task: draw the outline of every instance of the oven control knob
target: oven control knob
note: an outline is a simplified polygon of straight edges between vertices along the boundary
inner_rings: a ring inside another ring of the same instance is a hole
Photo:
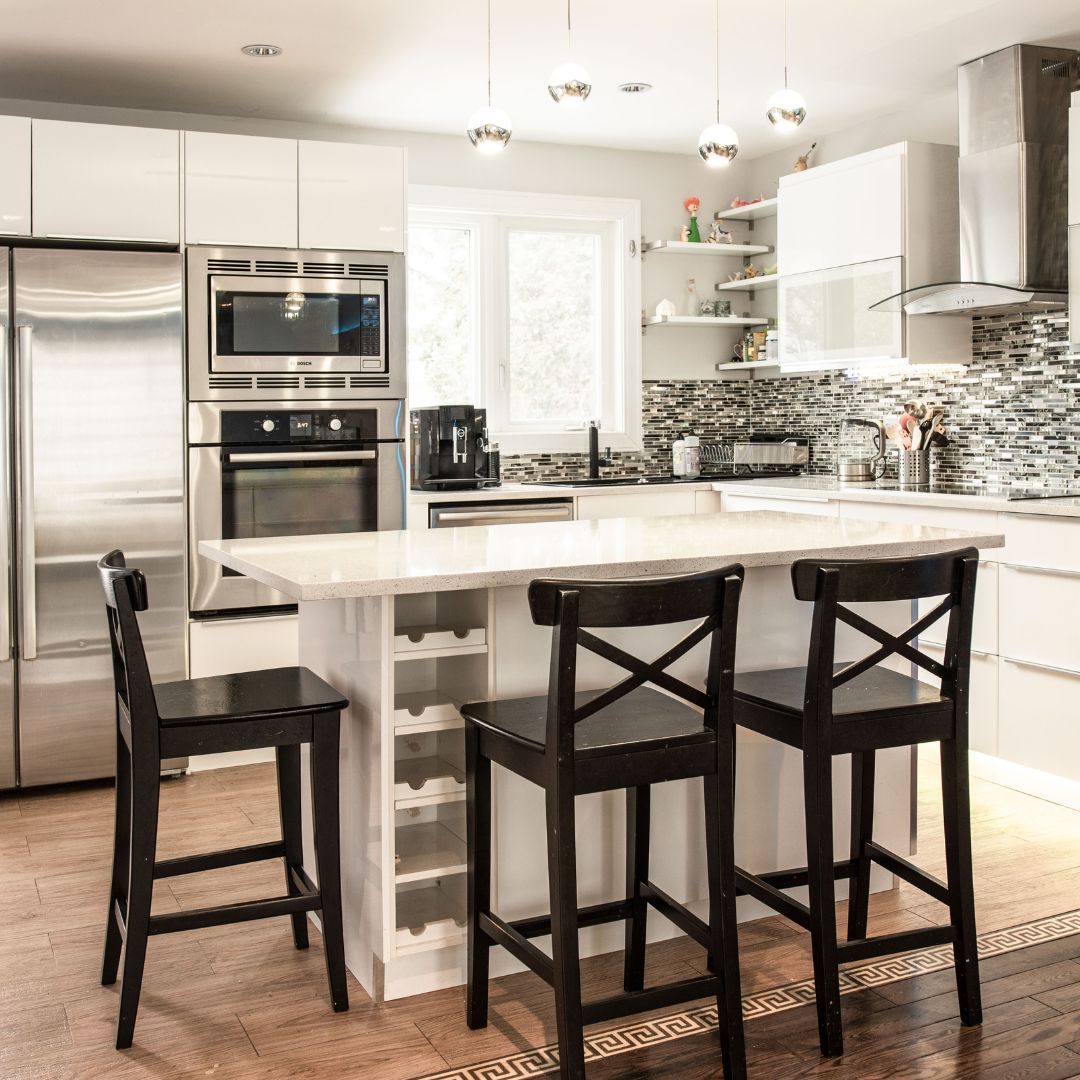
[[[329,420],[329,428],[333,431],[340,431],[342,427],[342,423],[341,419],[336,417]]]
[[[262,422],[261,426],[263,431],[269,433],[275,430],[276,424],[274,420],[270,419],[267,419]]]

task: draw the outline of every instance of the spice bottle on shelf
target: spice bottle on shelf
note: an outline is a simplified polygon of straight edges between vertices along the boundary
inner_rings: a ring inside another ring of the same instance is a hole
[[[679,477],[685,476],[686,470],[686,440],[683,434],[679,433],[672,445],[672,472],[674,476]]]
[[[688,478],[697,478],[701,472],[701,465],[700,438],[691,431],[685,438],[685,463],[683,475]]]

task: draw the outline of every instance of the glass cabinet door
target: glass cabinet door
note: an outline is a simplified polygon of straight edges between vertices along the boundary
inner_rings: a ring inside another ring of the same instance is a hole
[[[896,257],[797,275],[780,280],[778,303],[782,365],[797,368],[836,366],[871,359],[900,359],[904,354],[902,312],[871,311],[871,304],[902,290],[902,258]]]

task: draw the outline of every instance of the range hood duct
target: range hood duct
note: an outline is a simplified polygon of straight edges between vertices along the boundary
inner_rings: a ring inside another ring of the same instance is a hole
[[[875,310],[901,310],[909,314],[982,314],[1063,308],[1067,301],[1068,267],[1067,242],[1068,135],[1070,98],[1080,72],[1080,54],[1075,50],[1016,44],[963,65],[958,69],[960,280],[911,288],[871,306]]]

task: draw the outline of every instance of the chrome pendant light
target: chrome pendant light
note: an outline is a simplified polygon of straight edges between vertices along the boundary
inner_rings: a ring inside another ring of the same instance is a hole
[[[720,122],[720,25],[719,0],[716,0],[715,22],[716,42],[715,66],[716,86],[716,121],[708,126],[701,132],[698,142],[698,154],[707,165],[716,168],[728,166],[738,153],[739,145],[738,135],[732,127]]]
[[[491,94],[492,77],[491,42],[491,0],[487,0],[487,104],[474,112],[467,122],[467,135],[471,143],[480,153],[490,155],[501,152],[509,143],[512,133],[512,126],[509,116],[502,110],[492,105]]]
[[[589,75],[583,66],[572,61],[566,61],[556,66],[549,77],[548,91],[552,99],[559,105],[569,109],[579,108],[589,96],[592,88]],[[572,52],[571,0],[567,0],[567,29],[568,51]]]
[[[784,27],[783,31],[784,63],[784,86],[769,98],[767,104],[767,118],[779,134],[793,131],[802,123],[806,116],[806,102],[802,95],[788,86],[788,0],[784,0]]]

